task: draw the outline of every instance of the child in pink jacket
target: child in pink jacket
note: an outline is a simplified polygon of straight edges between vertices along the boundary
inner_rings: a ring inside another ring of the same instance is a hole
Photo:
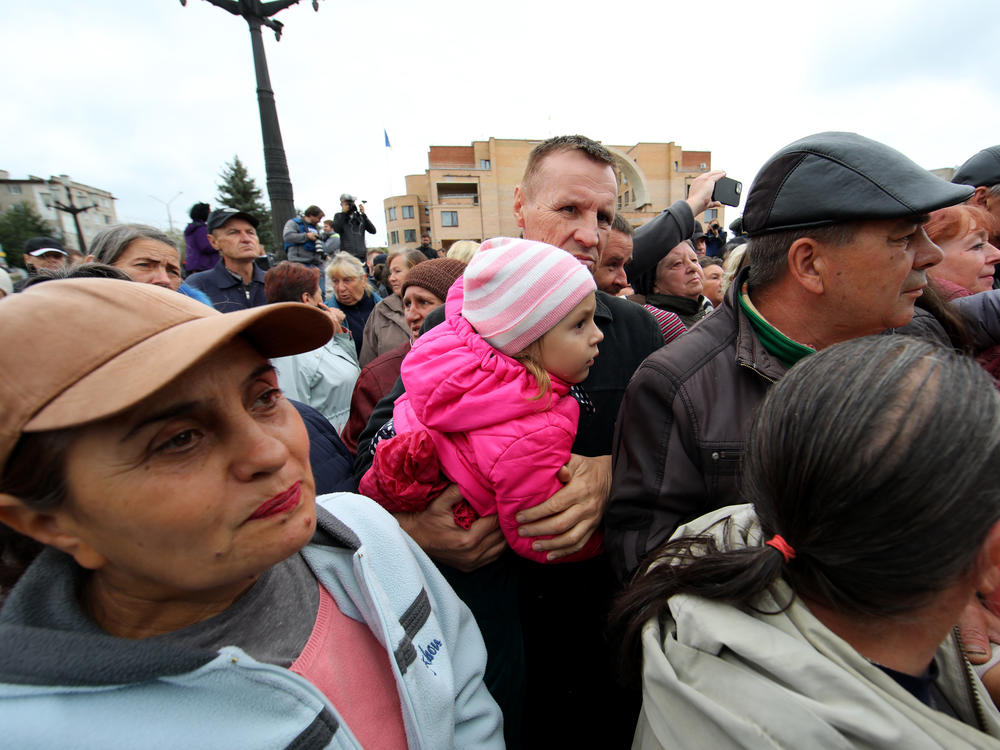
[[[420,510],[450,482],[457,483],[470,508],[480,516],[496,513],[508,544],[521,556],[544,563],[548,553],[532,550],[533,538],[518,536],[517,512],[544,502],[563,486],[556,474],[568,460],[578,427],[579,405],[569,393],[570,387],[586,378],[603,336],[594,321],[596,287],[590,272],[566,251],[543,243],[519,239],[499,238],[485,241],[447,295],[444,323],[421,335],[402,364],[401,376],[407,392],[395,403],[392,424],[396,436],[378,442],[373,462],[359,489],[393,512]],[[559,562],[590,558],[601,550],[601,534],[595,533],[583,549]],[[474,516],[464,503],[455,506],[456,522],[465,525]]]

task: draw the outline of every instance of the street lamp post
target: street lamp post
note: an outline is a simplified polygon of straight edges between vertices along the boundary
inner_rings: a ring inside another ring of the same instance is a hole
[[[173,201],[177,199],[184,191],[180,191],[172,197],[169,201],[164,201],[156,196],[149,194],[151,195],[148,196],[161,203],[165,206],[168,218],[169,231],[172,233],[174,229],[172,222],[172,217],[170,207]]]
[[[82,255],[86,255],[87,251],[84,236],[79,223],[78,214],[82,213],[97,207],[97,204],[93,204],[79,207],[74,204],[71,185],[68,182],[63,184],[67,193],[67,203],[55,202],[51,204],[47,204],[47,207],[62,212],[68,213],[72,216],[78,241],[78,249]]]
[[[274,31],[276,40],[280,40],[283,24],[271,18],[278,12],[299,2],[299,0],[274,0],[268,3],[257,0],[205,0],[235,15],[242,16],[248,23],[251,39],[262,133],[267,187],[270,201],[275,241],[280,255],[281,241],[284,224],[295,215],[292,187],[280,131],[274,96],[269,77],[260,26],[266,26]],[[318,11],[318,0],[312,0],[313,9]],[[186,0],[180,0],[182,6],[186,6]]]

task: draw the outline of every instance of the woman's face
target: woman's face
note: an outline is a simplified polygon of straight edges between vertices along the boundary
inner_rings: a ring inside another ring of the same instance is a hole
[[[338,275],[333,275],[330,278],[335,296],[339,304],[343,305],[352,306],[358,303],[364,295],[365,289],[365,277],[353,277]]]
[[[166,243],[148,238],[141,238],[130,243],[113,265],[128,274],[134,281],[153,284],[176,291],[182,283],[180,268],[180,259],[178,251]]]
[[[247,343],[238,338],[201,362],[190,371],[122,415],[83,427],[68,449],[66,469],[69,500],[56,512],[61,528],[81,541],[74,555],[79,563],[126,595],[161,601],[190,600],[247,586],[265,570],[305,546],[315,529],[315,489],[309,462],[309,446],[305,427],[295,408],[279,392],[274,368]]]
[[[443,303],[441,299],[425,288],[411,284],[406,290],[403,296],[404,317],[411,330],[411,339],[416,340],[419,335],[419,329],[428,313]]]
[[[682,242],[671,250],[656,266],[656,274],[653,291],[656,293],[696,299],[703,293],[703,279],[702,270],[698,263],[696,254],[686,242]]]
[[[388,280],[390,288],[393,294],[399,295],[409,269],[404,255],[395,255],[389,263],[389,278]]]
[[[975,229],[959,237],[937,243],[945,255],[941,262],[926,271],[930,279],[942,279],[958,285],[972,293],[986,291],[992,288],[995,263],[1000,262],[1000,251],[990,243],[986,229]]]

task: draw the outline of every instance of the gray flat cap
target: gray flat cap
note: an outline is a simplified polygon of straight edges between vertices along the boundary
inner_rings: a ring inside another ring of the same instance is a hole
[[[749,192],[743,218],[744,231],[751,236],[776,231],[820,226],[850,221],[890,219],[922,214],[967,200],[974,193],[971,188],[952,184],[930,173],[896,150],[855,133],[841,132],[826,132],[805,137],[783,148],[770,158],[757,175]]]
[[[984,186],[992,186],[1000,183],[1000,146],[994,146],[982,150],[970,158],[957,170],[952,178],[952,183],[975,187]]]

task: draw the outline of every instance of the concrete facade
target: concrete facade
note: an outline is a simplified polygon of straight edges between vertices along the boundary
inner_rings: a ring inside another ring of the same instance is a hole
[[[446,249],[457,240],[468,239],[479,241],[494,236],[517,236],[520,232],[513,219],[513,190],[522,177],[530,151],[542,141],[491,138],[486,141],[474,141],[470,146],[431,146],[428,153],[428,169],[422,174],[406,175],[406,194],[389,197],[384,202],[390,249],[407,249],[418,246],[422,232],[430,233],[433,246]],[[684,151],[679,145],[671,143],[640,143],[630,146],[605,145],[615,158],[619,190],[617,210],[636,228],[678,200],[686,197],[689,183],[700,173],[711,169],[711,151]],[[724,209],[712,209],[717,215],[695,217],[700,221],[716,219],[725,227]]]
[[[68,249],[80,250],[75,226],[71,214],[49,207],[56,203],[69,205],[69,195],[75,207],[95,206],[90,210],[79,213],[78,218],[85,243],[89,243],[93,236],[103,228],[118,223],[114,202],[115,198],[110,192],[74,181],[67,175],[53,176],[47,179],[31,175],[23,179],[12,179],[8,171],[0,170],[0,213],[6,212],[19,203],[27,203],[45,219],[54,225],[63,244]]]

